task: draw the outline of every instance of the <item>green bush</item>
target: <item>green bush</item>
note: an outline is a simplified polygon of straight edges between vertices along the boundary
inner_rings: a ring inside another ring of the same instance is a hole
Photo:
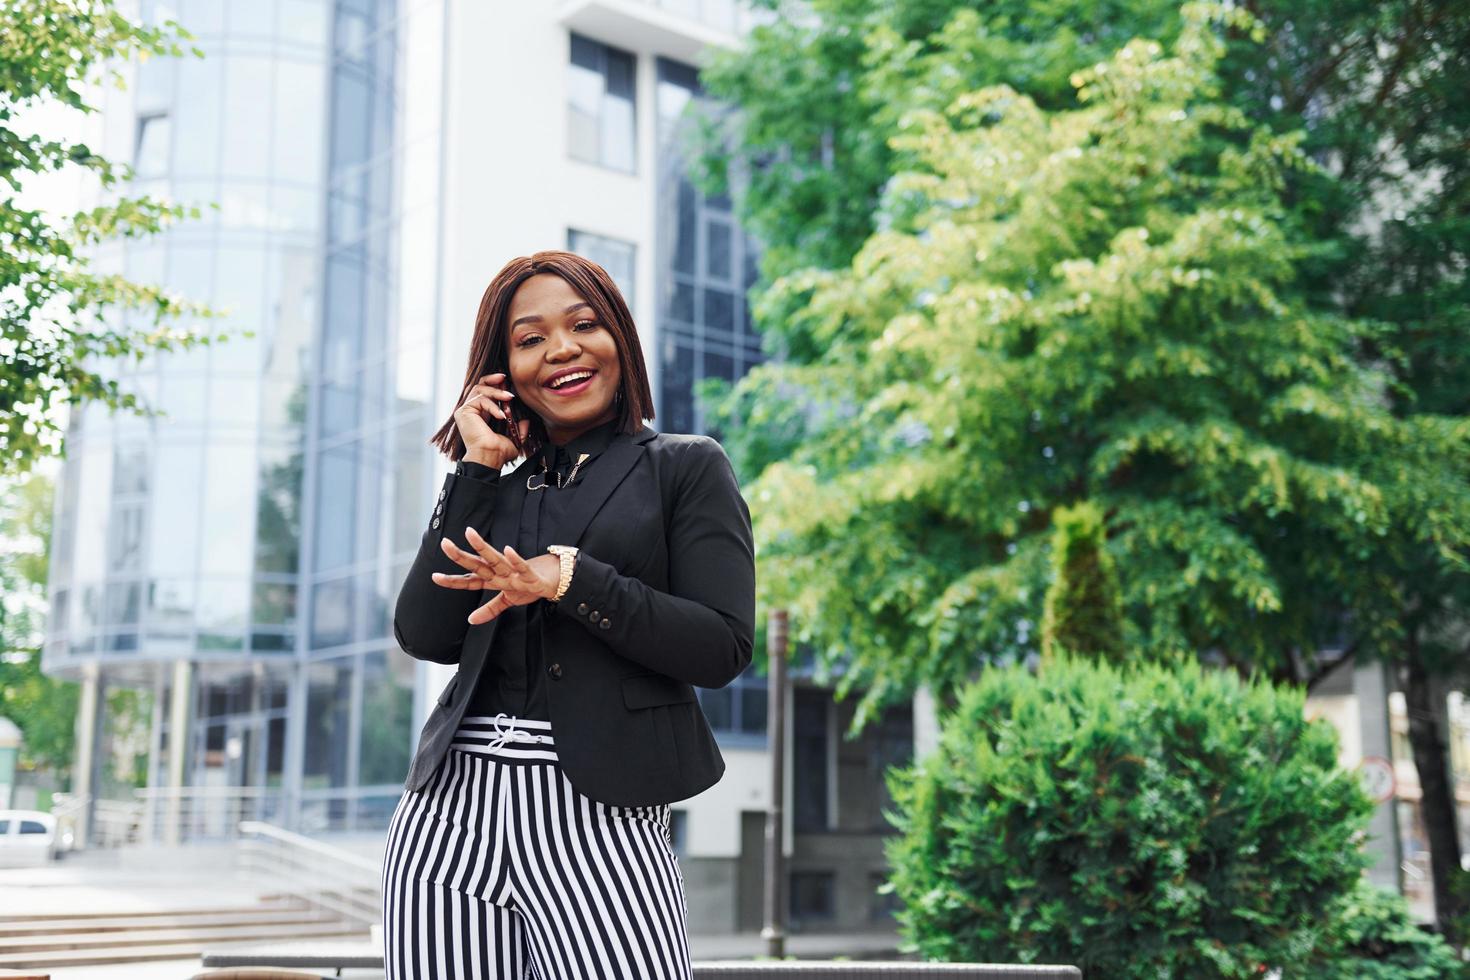
[[[955,711],[944,719],[939,750],[889,778],[898,808],[890,817],[903,833],[890,842],[889,853],[905,938],[929,959],[1075,963],[1091,977],[1247,977],[1271,967],[1295,977],[1321,946],[1329,911],[1352,889],[1366,863],[1358,844],[1372,806],[1354,776],[1337,768],[1335,733],[1327,723],[1304,720],[1302,693],[1195,666],[1116,668],[1063,656],[1035,675],[1018,668],[988,670],[962,693]]]
[[[1125,630],[1127,626],[1119,580],[1114,563],[1107,549],[1104,509],[1093,501],[1082,501],[1070,507],[1059,507],[1053,512],[1052,579],[1045,596],[1041,626],[1041,656],[1044,664],[1063,651],[1116,663],[1124,663],[1126,652]]]
[[[1402,896],[1362,881],[1343,901],[1332,917],[1332,927],[1310,975],[1317,980],[1447,980],[1468,975],[1450,944],[1438,935],[1415,924]]]

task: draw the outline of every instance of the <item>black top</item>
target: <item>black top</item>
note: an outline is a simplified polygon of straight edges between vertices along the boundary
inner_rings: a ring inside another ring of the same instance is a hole
[[[541,643],[541,619],[549,612],[546,601],[539,600],[504,610],[490,652],[465,714],[471,716],[503,713],[521,718],[549,721]],[[572,543],[558,538],[561,521],[585,475],[617,432],[617,418],[585,431],[561,447],[548,442],[535,460],[526,460],[508,479],[531,479],[531,487],[545,484],[545,488],[527,493],[521,512],[515,550],[527,560],[544,553],[548,545]],[[458,468],[463,476],[494,483],[500,478],[498,470],[468,461]],[[581,453],[588,454],[572,483],[565,482]],[[481,603],[489,601],[496,592],[484,590]],[[541,476],[543,462],[549,472]]]

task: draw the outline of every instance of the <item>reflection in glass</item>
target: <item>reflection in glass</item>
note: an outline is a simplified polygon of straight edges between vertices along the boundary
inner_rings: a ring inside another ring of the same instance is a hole
[[[400,784],[406,776],[413,742],[412,721],[413,661],[398,651],[389,652],[378,650],[363,656],[363,701],[360,741],[359,785]]]
[[[265,177],[269,175],[268,147],[271,130],[272,93],[274,89],[274,63],[270,58],[240,55],[230,55],[225,58],[225,89],[224,116],[229,123],[222,131],[223,150],[220,160],[221,171],[227,176],[246,177]],[[256,3],[230,4],[231,14],[257,7]]]
[[[261,625],[295,626],[297,589],[296,584],[276,582],[256,582],[253,589],[252,624]]]
[[[355,504],[358,498],[356,443],[327,450],[320,455],[319,473],[320,487],[317,497],[315,570],[319,572],[333,570],[351,563],[355,553],[353,538],[355,523]]]
[[[201,580],[197,614],[197,619],[200,630],[237,635],[242,635],[247,621],[247,613],[250,603],[251,584],[247,579],[211,578]]]
[[[142,585],[138,582],[115,582],[108,584],[106,592],[106,623],[113,625],[135,625],[139,622],[142,590]]]
[[[289,446],[262,446],[260,451],[261,465],[257,510],[255,571],[295,574],[298,570],[300,537],[300,500],[302,489],[304,457],[298,444]]]
[[[180,96],[174,108],[177,124],[174,135],[174,179],[210,176],[207,193],[200,194],[198,188],[189,191],[180,183],[174,184],[179,197],[186,200],[214,200],[214,177],[219,165],[221,118],[222,62],[219,57],[208,56],[204,58],[177,58],[180,82]]]
[[[295,181],[316,184],[322,179],[323,156],[324,146],[319,134],[325,117],[325,70],[320,64],[299,62],[283,59],[276,62],[276,90],[274,111],[272,115],[273,174],[277,180]]]
[[[347,762],[351,736],[349,728],[353,671],[355,658],[348,657],[311,664],[307,669],[308,694],[305,715],[306,724],[303,787],[308,790],[348,785]]]
[[[350,577],[318,583],[312,590],[312,615],[310,640],[313,650],[346,644],[352,638],[352,590]]]
[[[205,451],[206,471],[203,495],[207,505],[203,516],[199,565],[200,573],[233,575],[245,580],[253,564],[249,517],[254,511],[257,477],[257,456],[254,444],[211,444]]]
[[[142,547],[146,504],[139,499],[125,504],[120,503],[113,507],[110,523],[109,559],[107,569],[109,574],[120,572],[136,572],[142,569]]]
[[[759,342],[745,343],[750,319],[745,294],[756,278],[755,244],[731,221],[729,197],[701,195],[688,178],[686,137],[700,115],[715,107],[704,96],[695,67],[659,57],[656,62],[657,86],[659,169],[656,196],[658,208],[656,272],[658,281],[660,330],[666,339],[660,346],[659,416],[668,420],[668,431],[695,432],[707,430],[692,392],[699,379],[713,375],[735,381],[762,358]]]
[[[169,115],[159,114],[140,116],[137,121],[137,130],[134,154],[134,168],[140,177],[154,176],[167,172],[171,137],[171,129]]]
[[[156,454],[151,499],[151,518],[149,522],[149,568],[155,573],[192,574],[195,569],[200,511],[203,454],[199,447],[188,445],[158,444]]]

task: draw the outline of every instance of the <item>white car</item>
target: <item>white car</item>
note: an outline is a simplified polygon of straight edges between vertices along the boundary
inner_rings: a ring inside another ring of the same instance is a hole
[[[52,814],[39,810],[0,810],[0,867],[25,867],[48,864],[56,858],[59,849],[57,822]]]

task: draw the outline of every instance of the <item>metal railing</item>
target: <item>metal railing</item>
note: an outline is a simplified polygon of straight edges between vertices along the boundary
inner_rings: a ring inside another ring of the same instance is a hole
[[[326,844],[262,821],[246,820],[239,823],[238,866],[244,873],[257,876],[279,888],[282,893],[299,899],[312,906],[361,924],[369,931],[381,922],[381,865],[377,862],[341,848]]]
[[[232,840],[239,836],[241,822],[279,820],[283,812],[283,792],[276,788],[245,786],[222,786],[218,787],[158,787],[134,790],[141,812],[140,838],[146,842],[172,844],[208,840]]]

